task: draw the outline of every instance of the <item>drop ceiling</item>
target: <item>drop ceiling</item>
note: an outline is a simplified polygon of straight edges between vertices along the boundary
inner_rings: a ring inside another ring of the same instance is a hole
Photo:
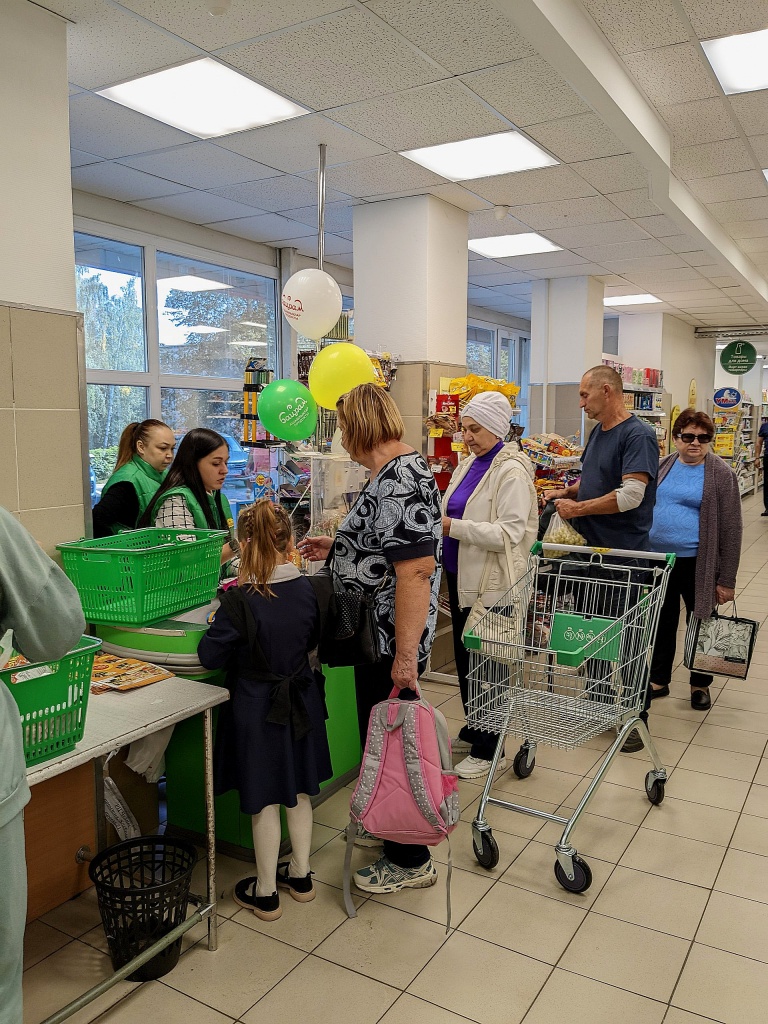
[[[536,231],[563,247],[561,252],[493,260],[469,253],[469,303],[488,310],[529,318],[532,281],[590,274],[603,278],[607,296],[649,291],[664,301],[638,310],[668,312],[695,326],[768,324],[768,304],[721,255],[653,201],[646,165],[552,64],[541,55],[495,0],[234,0],[225,16],[211,17],[203,0],[45,0],[40,4],[68,19],[73,187],[259,242],[315,254],[316,146],[328,145],[328,201],[326,251],[335,263],[352,267],[352,206],[395,196],[431,193],[470,212],[468,237]],[[671,140],[671,170],[695,199],[719,222],[758,274],[768,274],[768,186],[761,169],[768,164],[768,96],[762,92],[725,97],[699,45],[703,38],[767,27],[766,0],[646,0],[563,0],[584,15],[666,126]],[[311,109],[296,120],[203,141],[95,95],[97,89],[208,54]],[[517,127],[561,162],[557,166],[454,184],[398,155],[398,151],[511,130]]]

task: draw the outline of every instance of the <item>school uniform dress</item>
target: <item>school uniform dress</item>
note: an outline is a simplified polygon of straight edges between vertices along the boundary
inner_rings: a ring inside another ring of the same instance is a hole
[[[199,646],[200,662],[208,669],[228,667],[227,682],[231,700],[220,708],[214,751],[214,784],[216,796],[232,790],[238,791],[242,813],[256,814],[272,803],[295,807],[298,794],[317,795],[321,784],[333,775],[326,732],[322,677],[311,668],[308,655],[319,639],[320,619],[316,596],[309,581],[291,564],[277,567],[269,584],[275,595],[269,599],[245,587],[242,592],[253,617],[257,640],[273,678],[268,680],[256,674],[250,646],[224,607],[220,608]]]

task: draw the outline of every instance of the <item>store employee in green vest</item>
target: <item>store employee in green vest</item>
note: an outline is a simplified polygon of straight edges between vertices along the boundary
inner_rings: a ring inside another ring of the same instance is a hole
[[[121,435],[115,469],[103,488],[100,500],[93,509],[94,537],[105,537],[125,529],[133,529],[155,495],[173,458],[176,441],[173,431],[164,423],[156,419],[149,419],[128,424]]]
[[[233,531],[234,524],[228,500],[221,490],[228,473],[229,447],[224,438],[216,432],[205,428],[196,428],[189,431],[180,442],[175,458],[166,476],[140,521],[140,525],[179,529],[219,529],[228,531],[230,535],[222,550],[222,564],[229,562],[237,552]]]

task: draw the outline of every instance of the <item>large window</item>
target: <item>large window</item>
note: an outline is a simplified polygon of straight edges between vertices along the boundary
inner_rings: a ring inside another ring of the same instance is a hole
[[[492,377],[516,383],[521,389],[516,401],[519,411],[515,417],[515,422],[520,424],[527,430],[529,386],[530,339],[527,335],[502,327],[487,323],[472,321],[467,326],[467,367],[469,372]]]
[[[494,376],[494,359],[496,340],[496,334],[495,330],[472,326],[467,327],[467,367],[469,372],[488,377]]]

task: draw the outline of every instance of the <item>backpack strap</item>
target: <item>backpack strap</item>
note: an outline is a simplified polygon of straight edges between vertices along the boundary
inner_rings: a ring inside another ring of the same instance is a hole
[[[349,918],[355,918],[357,914],[351,893],[351,863],[355,837],[357,832],[357,823],[351,818],[346,830],[346,845],[343,875],[343,896],[345,908]]]

